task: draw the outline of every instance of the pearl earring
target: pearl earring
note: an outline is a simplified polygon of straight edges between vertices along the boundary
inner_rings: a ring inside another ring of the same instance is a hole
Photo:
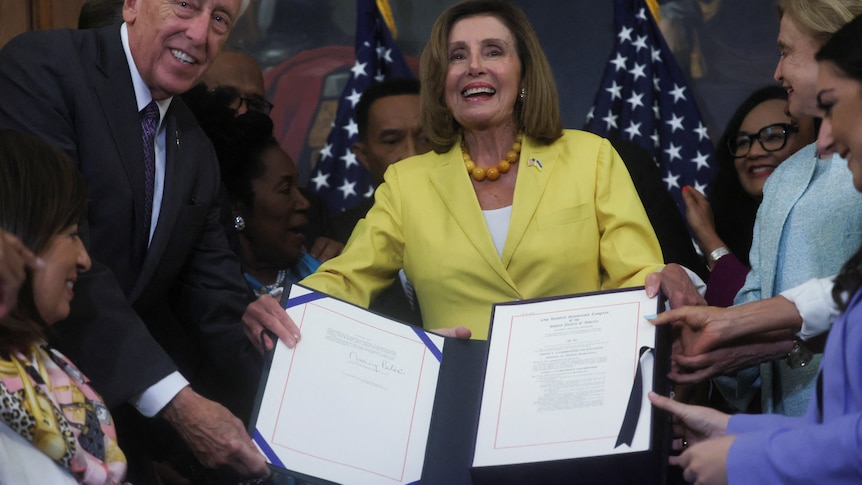
[[[244,219],[241,215],[236,215],[234,221],[234,226],[237,231],[242,231],[246,228],[246,223]]]
[[[520,101],[522,101],[523,102],[525,98],[526,92],[525,88],[522,87],[520,90],[519,97]]]

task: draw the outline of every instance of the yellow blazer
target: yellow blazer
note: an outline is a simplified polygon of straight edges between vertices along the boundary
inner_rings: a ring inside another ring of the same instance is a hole
[[[300,283],[364,307],[396,278],[398,270],[403,267],[416,292],[426,330],[462,325],[471,329],[474,338],[487,339],[492,303],[642,285],[646,275],[662,267],[662,252],[625,165],[607,140],[582,131],[565,130],[562,137],[550,145],[540,145],[524,137],[509,227],[501,258],[497,253],[462,159],[459,142],[445,154],[427,153],[391,165],[385,175],[385,182],[376,190],[374,206],[357,225],[341,255],[323,264],[318,271]],[[528,162],[531,158],[541,162],[542,168]]]

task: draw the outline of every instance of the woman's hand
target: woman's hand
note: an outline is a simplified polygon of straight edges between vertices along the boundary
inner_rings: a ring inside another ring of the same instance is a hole
[[[38,258],[15,236],[0,229],[0,318],[7,316],[15,306],[17,301],[18,291],[26,276],[26,268],[35,269],[45,264]]]
[[[674,449],[681,450],[687,446],[711,439],[725,436],[730,416],[714,409],[702,406],[688,405],[658,394],[651,391],[648,396],[653,405],[672,414],[674,418],[674,434],[676,438],[673,444]]]
[[[689,186],[684,186],[682,192],[682,197],[686,207],[686,219],[688,224],[695,236],[703,254],[707,255],[716,249],[725,245],[716,232],[713,215],[710,204],[704,195],[697,190]]]

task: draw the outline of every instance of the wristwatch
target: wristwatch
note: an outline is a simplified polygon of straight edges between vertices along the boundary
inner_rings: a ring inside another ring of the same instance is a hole
[[[785,360],[789,367],[793,369],[802,368],[809,364],[812,359],[814,354],[812,352],[799,337],[794,337],[793,342],[793,347],[788,353]]]

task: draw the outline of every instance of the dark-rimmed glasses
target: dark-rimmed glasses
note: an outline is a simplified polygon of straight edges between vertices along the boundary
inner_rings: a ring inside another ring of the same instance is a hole
[[[788,123],[777,123],[765,127],[754,134],[750,134],[746,132],[739,132],[732,136],[728,139],[727,146],[734,158],[740,158],[746,156],[750,151],[752,145],[756,139],[764,150],[768,152],[772,152],[780,150],[785,147],[790,134],[799,132],[798,126]]]
[[[272,110],[274,105],[262,96],[254,94],[244,98],[235,87],[229,86],[220,86],[212,90],[216,95],[224,97],[227,101],[229,106],[238,112],[244,103],[247,110],[254,111],[269,115]]]

